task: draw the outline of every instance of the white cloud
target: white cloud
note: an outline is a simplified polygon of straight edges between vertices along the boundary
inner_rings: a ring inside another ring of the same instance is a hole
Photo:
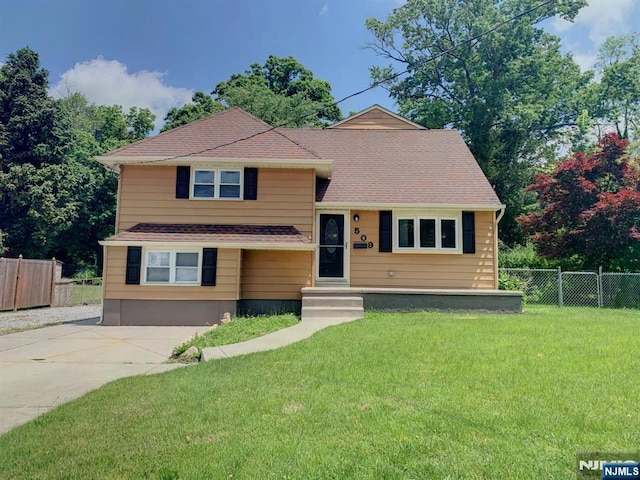
[[[50,94],[55,98],[59,98],[71,92],[82,92],[90,102],[100,105],[121,105],[125,111],[133,106],[149,108],[156,116],[156,127],[161,126],[166,113],[171,107],[180,106],[190,101],[193,91],[189,89],[174,87],[164,84],[162,80],[164,73],[155,71],[141,71],[129,74],[125,65],[115,60],[105,60],[102,56],[89,61],[78,63],[71,69],[62,74],[58,83],[50,88]]]
[[[572,55],[575,62],[580,66],[582,71],[591,70],[594,68],[594,64],[596,63],[597,57],[595,54],[583,53],[577,53]]]
[[[328,14],[329,10],[329,8],[328,3],[325,3],[321,10],[320,9],[319,15],[322,16]]]
[[[618,35],[627,31],[630,27],[629,22],[633,8],[638,4],[638,0],[617,0],[613,2],[610,0],[589,0],[588,5],[582,8],[575,19],[574,24],[583,25],[589,29],[589,37],[594,44],[599,44],[608,37],[614,35]],[[556,18],[553,23],[554,28],[559,32],[564,32],[572,27],[571,23],[561,19]]]

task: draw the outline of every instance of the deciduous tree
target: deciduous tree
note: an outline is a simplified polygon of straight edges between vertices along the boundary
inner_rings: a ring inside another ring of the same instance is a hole
[[[147,109],[132,108],[125,114],[120,106],[96,106],[89,103],[84,96],[76,93],[57,101],[48,96],[48,72],[40,66],[38,53],[26,48],[8,55],[7,61],[0,69],[0,248],[13,257],[21,254],[31,257],[56,257],[71,263],[92,262],[101,250],[97,241],[112,232],[118,178],[94,161],[94,157],[125,144],[145,137],[153,128],[154,115]]]
[[[66,120],[72,127],[72,139],[64,161],[82,178],[82,189],[77,200],[77,210],[68,227],[58,233],[55,240],[57,256],[69,259],[76,264],[90,264],[100,257],[101,251],[98,241],[113,233],[115,219],[117,184],[117,175],[96,162],[94,158],[111,150],[146,137],[154,128],[155,115],[149,109],[133,107],[125,114],[120,105],[106,106],[91,105],[81,93],[75,93],[56,101],[66,116]]]
[[[238,106],[271,125],[284,125],[292,127],[307,126],[322,126],[341,120],[342,115],[331,93],[331,87],[328,82],[314,77],[313,73],[292,57],[281,58],[271,55],[263,65],[256,63],[243,73],[232,75],[229,80],[219,83],[212,92],[213,98],[201,92],[194,93],[193,102],[178,109],[171,109],[165,118],[164,131],[217,112],[226,107]]]
[[[165,123],[162,129],[162,132],[176,127],[219,112],[223,110],[224,106],[218,102],[214,101],[212,97],[202,92],[195,92],[192,98],[192,103],[187,104],[179,108],[174,107],[170,109],[164,119]]]
[[[583,268],[597,268],[637,270],[640,266],[640,176],[636,164],[625,155],[629,142],[612,133],[604,136],[597,149],[590,153],[578,152],[565,161],[559,162],[552,173],[536,175],[535,183],[527,188],[537,194],[539,210],[518,218],[524,230],[531,235],[531,239],[540,254],[549,259],[560,259],[574,256],[583,260]]]
[[[385,21],[370,19],[365,23],[376,39],[370,46],[377,54],[394,62],[386,68],[371,67],[373,82],[381,82],[399,104],[400,113],[429,128],[456,128],[460,130],[473,154],[507,208],[500,230],[501,238],[510,245],[524,239],[515,219],[526,202],[523,188],[531,181],[532,165],[548,157],[549,142],[567,125],[574,125],[580,112],[575,103],[575,94],[591,79],[589,74],[583,75],[571,57],[561,53],[559,40],[535,25],[557,14],[571,20],[586,2],[582,0],[549,3],[529,12],[538,0],[409,0],[403,5],[395,9]],[[522,16],[485,35],[480,34],[518,15]],[[386,80],[404,70],[409,71],[406,75]]]

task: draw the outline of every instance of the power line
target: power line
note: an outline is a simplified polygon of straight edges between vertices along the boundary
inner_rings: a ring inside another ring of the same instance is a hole
[[[425,65],[453,52],[463,46],[475,42],[485,36],[496,31],[506,25],[512,23],[517,20],[558,0],[545,0],[545,1],[526,10],[508,19],[498,23],[486,30],[455,45],[409,67],[402,71],[396,73],[376,82],[365,88],[348,95],[337,101],[324,105],[309,113],[301,115],[290,121],[282,122],[267,129],[239,139],[184,155],[178,155],[161,159],[157,159],[145,161],[135,162],[132,164],[138,164],[164,162],[191,156],[195,156],[246,141],[275,130],[279,128],[283,128],[292,123],[297,123],[307,118],[314,116],[327,109],[336,106],[350,99],[360,95],[377,87],[400,77],[421,66]],[[285,136],[289,141],[291,139]],[[306,150],[303,146],[299,145]]]

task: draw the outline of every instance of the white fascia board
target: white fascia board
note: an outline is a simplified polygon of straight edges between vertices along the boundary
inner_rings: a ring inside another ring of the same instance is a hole
[[[333,160],[327,159],[288,159],[266,158],[252,158],[248,159],[238,158],[229,158],[186,156],[182,157],[134,156],[99,156],[94,158],[106,167],[118,170],[120,165],[174,165],[205,166],[282,168],[305,169],[312,168],[316,169],[318,175],[324,178],[330,178],[332,170]]]
[[[415,203],[411,204],[401,203],[381,203],[377,204],[367,203],[351,203],[329,202],[317,202],[315,205],[316,210],[396,210],[427,210],[474,211],[498,211],[506,208],[504,204],[497,205],[493,204],[489,205],[485,204],[484,205],[464,204],[457,205],[447,204],[423,204]]]

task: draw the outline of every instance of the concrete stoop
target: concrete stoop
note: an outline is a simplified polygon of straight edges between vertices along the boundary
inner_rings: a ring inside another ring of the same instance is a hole
[[[302,301],[301,318],[302,321],[312,321],[315,319],[358,319],[364,316],[363,298],[358,296],[338,296],[316,295],[303,295]]]

